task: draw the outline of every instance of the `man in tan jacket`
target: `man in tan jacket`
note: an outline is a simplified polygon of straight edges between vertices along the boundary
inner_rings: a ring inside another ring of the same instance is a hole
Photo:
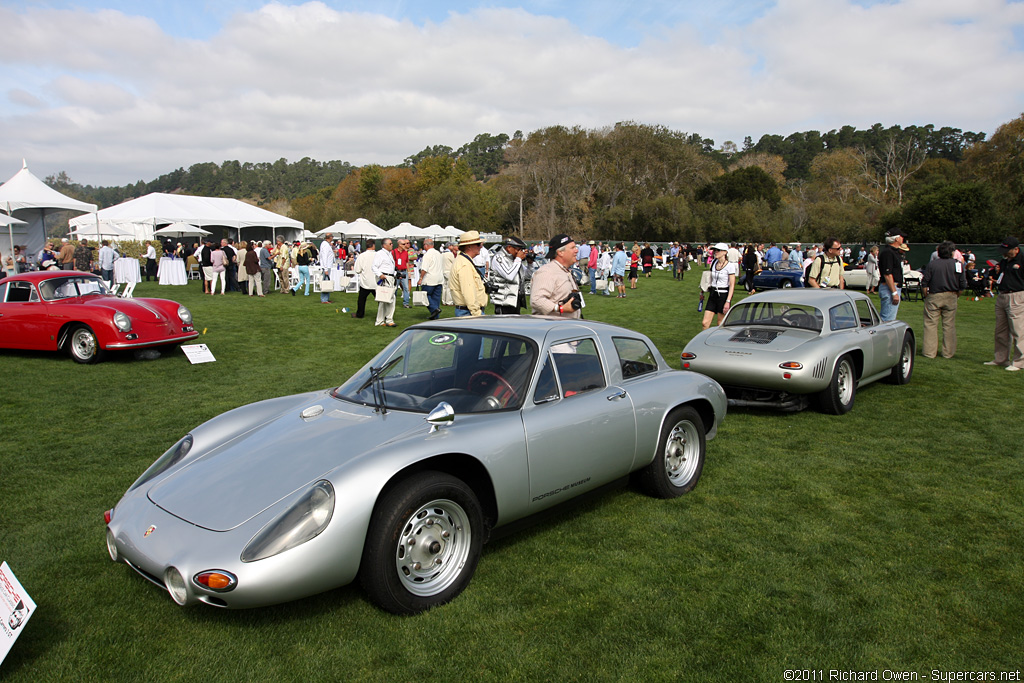
[[[473,262],[473,258],[478,255],[482,247],[483,241],[480,237],[478,231],[472,230],[462,233],[459,239],[459,253],[454,262],[449,277],[449,287],[454,304],[456,317],[482,315],[488,301],[483,282]]]
[[[554,237],[549,243],[548,263],[537,270],[533,277],[530,301],[532,315],[552,315],[567,318],[581,318],[582,295],[569,269],[577,260],[577,247],[570,236],[562,234]]]

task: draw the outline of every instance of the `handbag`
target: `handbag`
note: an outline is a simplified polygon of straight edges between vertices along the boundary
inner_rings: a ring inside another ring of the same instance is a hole
[[[329,293],[334,291],[334,284],[329,272],[323,274],[320,285],[320,291]]]
[[[395,295],[396,287],[384,285],[377,285],[375,291],[375,299],[380,303],[393,303],[395,300]]]
[[[595,289],[602,290],[607,288],[607,279],[595,279]]]
[[[413,306],[419,306],[428,307],[428,298],[426,292],[420,289],[412,291],[412,297],[411,301]]]

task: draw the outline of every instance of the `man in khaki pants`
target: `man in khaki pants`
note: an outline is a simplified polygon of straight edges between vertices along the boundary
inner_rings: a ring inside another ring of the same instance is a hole
[[[937,248],[938,258],[930,261],[925,268],[922,275],[922,285],[925,296],[924,316],[923,355],[929,358],[935,358],[938,350],[938,325],[941,319],[942,327],[942,354],[944,358],[951,358],[956,354],[957,338],[955,320],[959,295],[967,287],[964,263],[953,258],[955,246],[951,241],[944,241]]]

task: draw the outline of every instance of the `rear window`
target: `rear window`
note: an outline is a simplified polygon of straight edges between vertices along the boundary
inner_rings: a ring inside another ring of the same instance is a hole
[[[804,329],[820,332],[823,327],[823,317],[820,311],[813,305],[778,302],[755,301],[748,303],[742,303],[732,308],[723,323],[724,326],[766,325]]]

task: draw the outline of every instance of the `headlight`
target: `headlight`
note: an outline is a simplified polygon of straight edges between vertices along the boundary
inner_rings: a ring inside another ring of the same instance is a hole
[[[178,570],[173,567],[169,567],[164,574],[164,584],[173,600],[179,605],[185,605],[187,598],[187,590],[184,579]]]
[[[131,320],[128,315],[120,311],[116,311],[113,317],[113,321],[116,327],[123,332],[128,332],[132,329]]]
[[[187,308],[183,306],[179,306],[178,313],[179,317],[183,324],[191,325],[193,321],[191,312]]]
[[[307,542],[321,533],[330,521],[334,511],[335,493],[333,487],[327,480],[321,480],[302,496],[293,506],[267,525],[251,539],[241,555],[242,562],[252,562],[273,556]]]
[[[134,484],[130,487],[129,491],[133,490],[175,465],[188,455],[193,444],[193,438],[190,433],[177,442],[144,472]]]

